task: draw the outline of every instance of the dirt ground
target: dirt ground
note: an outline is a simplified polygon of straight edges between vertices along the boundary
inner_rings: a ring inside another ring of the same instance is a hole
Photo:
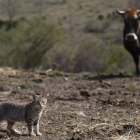
[[[3,120],[0,125],[0,139],[15,140],[21,139],[22,140],[88,140],[125,140],[140,139],[140,78],[136,77],[132,77],[121,74],[117,75],[100,75],[96,76],[92,74],[62,74],[58,73],[52,74],[44,72],[24,72],[13,70],[9,68],[0,68],[0,103],[5,102],[10,102],[25,103],[31,101],[33,93],[41,94],[45,93],[49,93],[47,107],[44,111],[40,121],[40,131],[43,135],[42,137],[38,136],[34,137],[35,136],[29,137],[28,132],[27,125],[23,122],[16,122],[15,128],[22,131],[23,135],[14,135],[6,129],[7,125]]]

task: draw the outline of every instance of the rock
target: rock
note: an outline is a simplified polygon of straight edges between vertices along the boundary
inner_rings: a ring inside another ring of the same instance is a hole
[[[40,78],[35,78],[31,80],[35,82],[38,83],[42,83],[44,81]]]
[[[63,78],[65,79],[63,80],[68,81],[68,78],[66,77]]]
[[[99,92],[97,93],[101,95],[105,93],[109,93],[110,91],[110,89],[99,88],[95,89]],[[101,93],[101,94],[100,94],[100,93]]]
[[[6,86],[2,85],[0,87],[0,91],[8,91],[10,89]]]
[[[81,116],[86,117],[86,116],[83,111],[79,111],[81,112],[76,112],[77,115]]]
[[[80,91],[80,94],[85,97],[87,98],[91,96],[88,91]]]
[[[112,95],[116,94],[116,91],[114,90],[110,90],[110,95]]]
[[[53,69],[49,69],[45,71],[48,73],[52,71],[52,70]]]
[[[108,86],[112,86],[111,82],[109,81],[104,81],[103,83]]]

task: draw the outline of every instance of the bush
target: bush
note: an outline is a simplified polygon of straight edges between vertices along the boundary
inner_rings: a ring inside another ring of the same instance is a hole
[[[101,69],[101,72],[108,73],[115,73],[128,72],[128,68],[132,73],[133,69],[133,66],[132,66],[134,63],[132,57],[124,47],[124,46],[119,44],[113,43],[109,44],[108,43],[108,47],[107,45],[103,50],[102,57]]]
[[[102,15],[98,15],[98,19],[101,20],[105,19],[104,18],[104,16]]]
[[[43,57],[48,50],[54,46],[57,42],[61,41],[61,37],[63,36],[63,29],[62,29],[47,19],[48,20],[45,20],[41,18],[36,18],[34,19],[33,19],[20,25],[17,30],[18,34],[17,34],[15,42],[14,42],[16,47],[15,54],[13,59],[15,63],[14,64],[14,65],[16,68],[21,67],[27,69],[38,67],[41,64],[42,60]],[[22,28],[23,27],[25,28]]]
[[[48,69],[53,68],[51,69],[56,70],[68,72],[73,72],[74,63],[75,63],[73,59],[74,59],[76,50],[78,50],[75,48],[77,48],[75,44],[73,44],[67,39],[62,43],[64,44],[59,44],[59,48],[58,45],[55,46],[48,51],[44,57],[41,65],[42,67],[42,69]]]
[[[89,21],[86,25],[84,29],[85,32],[90,33],[104,33],[105,30],[109,27],[111,23],[105,20],[106,21],[97,20],[93,20],[95,21]]]
[[[22,22],[22,21],[26,21],[27,20],[23,17],[20,18],[16,20],[0,20],[0,28],[5,28],[6,31],[10,30],[10,29],[18,27],[18,24]]]
[[[74,62],[75,60],[74,71],[75,72],[84,72],[82,71],[98,72],[100,70],[101,64],[100,65],[101,60],[97,58],[99,58],[98,54],[99,56],[99,53],[97,52],[101,51],[97,49],[95,45],[94,47],[95,44],[93,44],[90,42],[89,42],[87,43],[82,44],[77,51],[77,53],[75,55]]]
[[[42,62],[42,60],[47,51],[54,46],[57,42],[61,42],[63,37],[64,37],[64,30],[60,27],[48,19],[39,18],[35,18],[27,21],[25,21],[19,24],[17,28],[12,29],[6,32],[3,30],[1,30],[0,41],[1,46],[4,46],[5,48],[4,52],[7,53],[4,55],[8,57],[7,58],[3,63],[1,60],[1,64],[6,64],[9,66],[11,66],[17,68],[30,69],[34,68],[39,67]],[[2,54],[0,54],[0,57],[2,57]]]
[[[103,40],[96,38],[95,41],[84,42],[78,45],[72,43],[67,36],[66,32],[58,25],[54,23],[48,19],[40,18],[33,18],[35,19],[25,20],[19,23],[16,28],[12,28],[6,32],[3,28],[1,29],[0,40],[1,51],[0,56],[0,66],[10,66],[15,68],[30,69],[34,69],[39,68],[43,70],[49,69],[51,68],[57,70],[69,72],[81,72],[86,71],[98,73],[112,73],[123,72],[127,71],[132,72],[134,69],[134,63],[131,55],[124,49],[123,45],[117,44],[116,42],[110,41],[111,43],[106,39]],[[105,27],[110,26],[107,21],[104,28],[105,31]],[[97,26],[99,24],[93,23]]]
[[[105,44],[97,42],[90,42],[83,44],[78,50],[75,56],[75,60],[74,58],[75,63],[74,68],[74,72],[78,72],[87,71],[98,73],[109,73],[114,72],[112,73],[124,72],[128,72],[128,69],[132,71],[133,60],[130,54],[126,51],[122,45],[118,44],[110,43],[112,44]]]

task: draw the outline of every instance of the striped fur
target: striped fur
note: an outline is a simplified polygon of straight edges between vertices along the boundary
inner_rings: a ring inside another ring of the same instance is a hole
[[[0,106],[0,121],[6,120],[8,124],[7,127],[10,131],[16,133],[21,134],[20,132],[12,128],[14,127],[15,122],[24,121],[27,123],[29,132],[29,135],[34,135],[34,137],[37,133],[37,135],[42,135],[39,131],[39,122],[42,114],[47,102],[47,94],[46,94],[42,97],[38,97],[37,95],[33,94],[33,101],[25,105],[21,105],[10,103],[2,103]],[[36,133],[33,132],[33,126],[35,126]]]

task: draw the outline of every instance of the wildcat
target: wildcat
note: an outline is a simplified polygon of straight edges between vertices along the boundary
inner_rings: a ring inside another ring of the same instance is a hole
[[[31,136],[36,136],[37,133],[37,135],[41,136],[42,135],[39,131],[39,122],[42,114],[47,102],[47,94],[45,94],[41,97],[39,97],[35,94],[33,94],[33,101],[25,105],[21,105],[10,103],[4,103],[0,104],[0,121],[6,120],[8,124],[7,127],[7,129],[14,133],[21,134],[21,132],[13,128],[15,122],[24,121],[26,122],[28,127],[30,137]],[[35,126],[36,134],[34,133],[33,130],[33,126]]]

